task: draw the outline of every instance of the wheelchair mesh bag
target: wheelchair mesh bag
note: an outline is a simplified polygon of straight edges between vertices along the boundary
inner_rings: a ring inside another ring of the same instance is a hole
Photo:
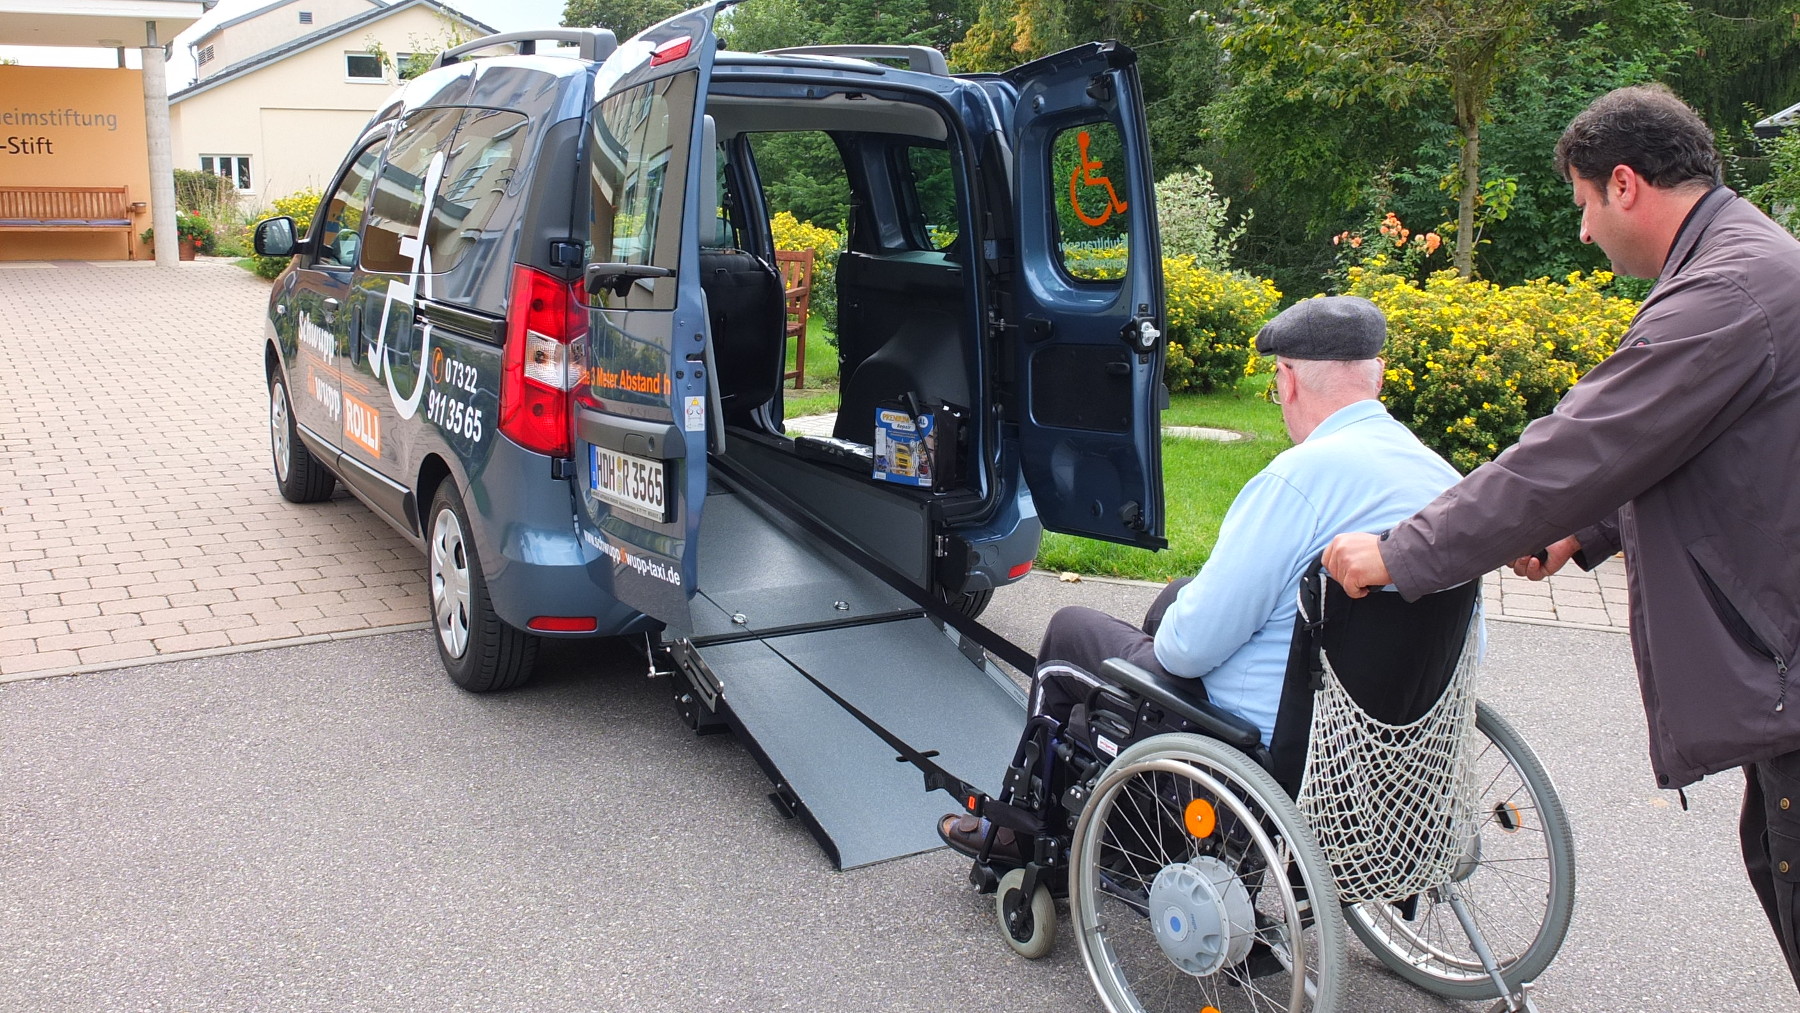
[[[1391,591],[1351,600],[1335,583],[1312,577],[1303,583],[1295,641],[1306,635],[1312,705],[1306,760],[1297,799],[1333,869],[1343,903],[1399,901],[1447,883],[1466,850],[1475,822],[1468,744],[1473,731],[1478,637],[1470,634],[1480,590],[1477,582],[1408,603]]]

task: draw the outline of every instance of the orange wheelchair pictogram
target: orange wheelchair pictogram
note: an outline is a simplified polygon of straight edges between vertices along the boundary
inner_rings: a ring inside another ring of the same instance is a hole
[[[1089,132],[1081,131],[1078,135],[1080,165],[1071,175],[1069,189],[1071,206],[1079,220],[1091,227],[1098,227],[1107,222],[1114,213],[1127,211],[1129,205],[1119,198],[1109,178],[1103,175],[1097,176],[1093,174],[1105,166],[1100,160],[1090,160],[1089,149],[1091,138]],[[1106,207],[1098,216],[1090,217],[1083,208],[1079,196],[1079,186],[1104,187],[1107,197]]]

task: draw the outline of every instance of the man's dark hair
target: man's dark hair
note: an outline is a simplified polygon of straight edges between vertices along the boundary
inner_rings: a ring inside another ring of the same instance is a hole
[[[1555,167],[1566,181],[1577,175],[1588,181],[1604,180],[1616,166],[1626,165],[1652,186],[1667,189],[1698,185],[1713,186],[1722,182],[1720,163],[1712,133],[1700,116],[1663,84],[1645,84],[1617,89],[1599,98],[1574,119],[1558,141],[1555,151]]]

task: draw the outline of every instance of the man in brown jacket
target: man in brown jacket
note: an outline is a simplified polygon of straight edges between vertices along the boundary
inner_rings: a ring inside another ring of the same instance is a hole
[[[1572,559],[1589,570],[1622,548],[1629,566],[1632,640],[1648,722],[1651,763],[1660,787],[1677,789],[1735,765],[1744,768],[1747,784],[1740,831],[1746,868],[1800,985],[1796,890],[1800,885],[1800,686],[1790,691],[1790,667],[1800,649],[1800,243],[1719,182],[1719,163],[1710,131],[1694,112],[1661,86],[1638,86],[1604,95],[1574,120],[1557,145],[1556,160],[1582,211],[1582,239],[1602,246],[1618,272],[1658,280],[1616,351],[1570,390],[1552,414],[1532,423],[1514,445],[1385,535],[1340,535],[1324,554],[1329,571],[1353,594],[1392,583],[1409,599],[1461,583],[1509,560],[1521,575],[1540,580]]]

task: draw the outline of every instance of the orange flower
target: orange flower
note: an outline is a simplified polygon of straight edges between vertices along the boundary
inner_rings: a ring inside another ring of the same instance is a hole
[[[1429,232],[1423,237],[1427,255],[1434,254],[1440,246],[1442,242],[1441,236],[1434,232]]]
[[[1360,236],[1354,236],[1349,240],[1350,244],[1353,248],[1360,248],[1363,242],[1363,237],[1359,235]]]

